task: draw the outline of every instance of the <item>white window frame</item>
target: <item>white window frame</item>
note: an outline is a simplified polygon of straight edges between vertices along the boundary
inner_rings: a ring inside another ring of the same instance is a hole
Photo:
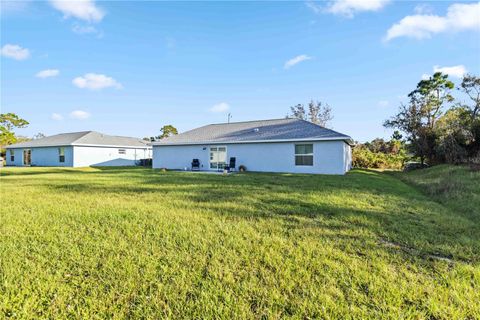
[[[209,148],[209,169],[214,170],[223,170],[227,165],[227,147],[225,146],[214,146]],[[219,152],[224,152],[225,157],[224,161],[219,161]],[[224,149],[224,151],[220,151],[219,149]]]
[[[305,167],[304,166],[310,167],[314,165],[314,147],[313,143],[303,143],[299,144],[295,144],[294,149],[294,156],[295,166]],[[312,152],[310,153],[297,153],[297,146],[304,146],[307,145],[311,146]],[[311,157],[312,161],[311,160],[311,164],[297,164],[297,157]]]
[[[9,151],[10,155],[10,161],[13,162],[15,161],[15,154],[14,149],[10,149]]]

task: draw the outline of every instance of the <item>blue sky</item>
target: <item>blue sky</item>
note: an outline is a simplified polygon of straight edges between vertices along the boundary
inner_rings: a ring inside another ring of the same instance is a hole
[[[110,134],[144,137],[157,134],[163,125],[171,124],[183,131],[207,124],[226,121],[228,112],[232,113],[232,121],[238,121],[284,117],[292,105],[314,99],[329,103],[334,112],[333,128],[361,141],[390,136],[391,132],[382,128],[382,122],[395,113],[400,103],[422,77],[433,73],[435,69],[447,71],[455,82],[465,72],[480,74],[480,4],[476,2],[396,2],[385,0],[360,1],[348,0],[321,2],[123,2],[86,0],[74,2],[2,2],[1,21],[1,112],[14,112],[31,122],[29,128],[18,130],[19,134],[31,136],[39,132],[50,134],[73,131],[95,130]]]

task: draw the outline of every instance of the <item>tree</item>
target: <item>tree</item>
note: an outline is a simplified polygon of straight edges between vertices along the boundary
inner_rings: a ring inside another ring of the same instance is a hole
[[[474,105],[466,107],[470,110],[472,120],[480,116],[480,77],[468,74],[463,77],[462,82],[459,89],[469,97]]]
[[[291,117],[300,119],[304,120],[307,120],[307,116],[304,105],[302,104],[298,104],[290,108],[291,112]]]
[[[454,84],[448,79],[448,75],[445,75],[440,72],[436,72],[433,76],[426,80],[422,80],[417,84],[417,88],[409,94],[410,99],[415,99],[422,109],[422,113],[426,118],[426,125],[430,128],[434,128],[436,120],[442,116],[443,112],[442,108],[446,102],[452,102],[454,99],[450,92],[454,88]]]
[[[395,130],[391,137],[392,140],[401,141],[403,137],[403,135],[399,132],[401,131]]]
[[[387,142],[381,138],[376,138],[370,142],[366,142],[364,145],[371,151],[375,153],[381,152],[384,153],[389,153],[389,148],[390,150],[389,143]]]
[[[0,127],[1,129],[5,129],[7,131],[13,131],[14,128],[23,128],[27,126],[28,126],[29,122],[21,118],[17,115],[13,113],[6,113],[4,114],[0,114]]]
[[[398,114],[394,116],[390,119],[384,122],[384,126],[388,128],[395,128],[403,132],[407,135],[407,140],[411,143],[410,145],[415,155],[421,158],[422,164],[424,161],[426,152],[425,152],[424,148],[421,148],[422,145],[421,140],[423,140],[421,137],[422,117],[421,110],[417,104],[416,100],[411,98],[411,99],[408,105],[401,104]]]
[[[405,148],[404,147],[404,143],[402,140],[403,137],[401,133],[397,130],[395,130],[391,137],[391,141],[390,139],[389,144],[390,153],[394,154],[398,154],[402,152]]]
[[[36,134],[32,137],[33,139],[34,140],[44,138],[46,137],[46,135],[40,132]]]
[[[330,106],[328,104],[317,101],[315,103],[312,99],[308,105],[309,109],[309,121],[310,121],[321,126],[326,127],[328,122],[332,120],[333,118],[332,110]]]
[[[173,135],[177,135],[178,133],[178,131],[174,126],[170,125],[165,125],[159,130],[161,131],[161,135],[156,138],[161,139],[167,138]]]
[[[177,135],[178,133],[178,131],[174,126],[170,125],[164,125],[160,130],[161,134],[157,136],[148,138],[148,137],[142,138],[145,140],[149,140],[153,142],[154,141],[164,139],[169,137],[173,135]]]
[[[436,129],[438,140],[436,148],[436,152],[437,156],[441,161],[454,164],[463,162],[467,159],[468,153],[467,149],[472,142],[472,135],[469,129],[470,115],[468,111],[463,107],[455,107],[450,109],[438,120]]]
[[[465,141],[465,148],[470,161],[480,161],[480,77],[466,74],[463,78],[459,90],[467,96],[471,100],[471,104],[467,103],[459,104],[458,107],[457,117],[459,121],[460,125],[456,131],[455,136],[460,139]]]
[[[3,154],[3,147],[17,142],[17,137],[14,132],[14,128],[23,128],[28,126],[29,122],[21,118],[17,115],[13,113],[7,113],[3,114],[0,114],[0,146]]]
[[[436,72],[433,76],[426,80],[421,80],[417,85],[416,89],[409,94],[410,101],[408,105],[401,105],[399,113],[390,119],[384,122],[384,126],[397,129],[405,133],[414,154],[419,157],[423,164],[426,158],[433,164],[436,160],[436,154],[435,150],[437,141],[436,122],[443,114],[443,108],[446,103],[451,103],[454,99],[450,92],[454,88],[454,84],[448,80],[448,75],[444,75],[440,72]]]
[[[308,105],[308,114],[303,104],[298,104],[290,108],[291,112],[291,117],[300,119],[312,122],[321,126],[326,127],[328,122],[332,120],[333,118],[332,112],[332,108],[328,104],[317,101],[311,100]]]

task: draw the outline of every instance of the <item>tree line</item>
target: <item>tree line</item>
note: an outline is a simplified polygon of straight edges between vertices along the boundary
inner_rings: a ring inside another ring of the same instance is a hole
[[[362,143],[357,142],[353,150],[353,165],[357,167],[401,169],[407,161],[419,161],[422,165],[426,163],[432,165],[443,163],[455,164],[466,163],[480,163],[480,77],[467,74],[463,76],[461,83],[457,86],[449,79],[447,74],[437,72],[427,79],[420,80],[415,89],[408,94],[408,103],[401,104],[397,113],[383,123],[386,128],[396,129],[390,140],[376,138],[370,142]],[[301,103],[291,107],[291,113],[287,116],[306,120],[326,127],[333,118],[332,108],[327,104],[312,100],[306,107]]]
[[[465,75],[459,86],[455,86],[453,82],[448,79],[448,75],[437,72],[428,79],[421,80],[413,91],[409,93],[409,103],[401,105],[397,114],[384,122],[384,127],[397,129],[404,133],[407,149],[415,157],[419,159],[422,164],[426,162],[430,165],[445,163],[455,164],[464,163],[480,163],[480,78],[473,75]],[[461,98],[455,98],[453,94],[456,89],[460,94]]]
[[[457,164],[462,163],[480,163],[480,78],[474,75],[465,75],[458,87],[449,79],[448,75],[437,72],[427,79],[421,80],[413,91],[408,94],[409,101],[405,104],[401,104],[397,113],[382,124],[387,128],[396,129],[390,140],[378,138],[366,143],[357,143],[353,150],[353,165],[357,167],[390,168],[398,169],[402,168],[406,161],[415,160],[432,165],[443,163]],[[291,107],[287,118],[299,118],[327,128],[333,117],[333,111],[329,104],[318,101],[311,100],[307,105],[297,104]],[[25,128],[30,123],[13,113],[0,114],[0,152],[3,156],[5,152],[5,146],[30,139],[26,137],[17,136],[14,131],[17,128]],[[147,141],[154,141],[178,134],[178,130],[172,125],[165,125],[160,130],[160,135],[143,138]],[[33,139],[44,137],[43,133],[38,133]],[[460,98],[455,98],[454,92],[460,93]]]

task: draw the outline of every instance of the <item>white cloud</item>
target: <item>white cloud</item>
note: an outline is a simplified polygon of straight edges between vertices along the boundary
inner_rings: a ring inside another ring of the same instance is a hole
[[[452,77],[462,78],[468,71],[464,65],[460,65],[448,67],[441,67],[437,65],[433,67],[433,73],[440,72],[441,72],[448,75]],[[432,76],[432,74],[428,74],[424,73],[426,74],[422,74],[421,79],[424,80],[429,80]]]
[[[389,101],[385,100],[382,100],[378,102],[378,106],[382,107],[386,107],[389,106]]]
[[[404,36],[418,39],[429,38],[431,37],[431,34],[446,31],[446,23],[445,18],[433,15],[414,15],[412,16],[407,16],[398,23],[392,26],[387,32],[385,40],[388,41],[395,38]]]
[[[434,72],[441,72],[448,75],[453,77],[462,78],[467,72],[467,71],[464,65],[459,65],[455,66],[447,67],[434,66],[433,69]]]
[[[105,15],[104,11],[100,8],[96,6],[94,0],[77,0],[73,1],[55,0],[50,0],[50,4],[56,9],[62,12],[65,18],[72,17],[90,22],[98,22],[102,20]]]
[[[104,34],[103,31],[99,30],[93,26],[91,25],[82,25],[75,23],[72,27],[72,31],[77,34],[82,35],[94,35],[98,38],[103,38]]]
[[[209,109],[210,112],[219,113],[225,112],[229,110],[230,108],[229,104],[225,102],[221,102],[221,103],[216,104]]]
[[[96,28],[90,25],[84,26],[78,24],[74,24],[72,28],[72,30],[74,33],[81,34],[96,33],[98,32]]]
[[[422,74],[421,79],[424,80],[429,80],[431,76],[430,74]]]
[[[52,113],[51,115],[51,119],[56,121],[60,121],[63,120],[63,116],[60,114],[56,113]]]
[[[30,57],[30,53],[29,50],[18,45],[9,44],[5,44],[1,49],[1,55],[17,60],[24,60]]]
[[[322,7],[318,5],[313,1],[311,0],[309,0],[305,2],[305,5],[315,13],[318,14],[322,12]]]
[[[415,6],[414,11],[417,14],[432,14],[433,12],[433,7],[428,4],[424,3],[423,4],[419,4]]]
[[[85,111],[81,110],[75,110],[70,113],[70,118],[79,120],[83,120],[88,119],[91,115],[91,114]]]
[[[102,74],[88,73],[83,76],[77,77],[72,80],[73,84],[78,87],[93,90],[99,90],[104,88],[113,87],[118,89],[122,89],[122,85],[114,79]]]
[[[469,4],[453,4],[448,7],[446,16],[441,16],[430,14],[418,14],[405,17],[389,29],[385,38],[386,41],[399,37],[408,37],[418,39],[430,38],[434,34],[445,32],[456,32],[470,30],[480,31],[480,2]]]
[[[41,78],[45,78],[58,76],[59,74],[59,70],[57,69],[46,69],[41,71],[36,74],[36,77]]]
[[[288,69],[301,62],[304,61],[312,59],[310,56],[303,54],[298,56],[297,56],[285,62],[284,67],[284,69]]]
[[[389,0],[335,0],[330,2],[326,9],[326,12],[334,14],[340,15],[351,18],[355,15],[355,13],[367,11],[377,11],[381,9],[391,1]]]

